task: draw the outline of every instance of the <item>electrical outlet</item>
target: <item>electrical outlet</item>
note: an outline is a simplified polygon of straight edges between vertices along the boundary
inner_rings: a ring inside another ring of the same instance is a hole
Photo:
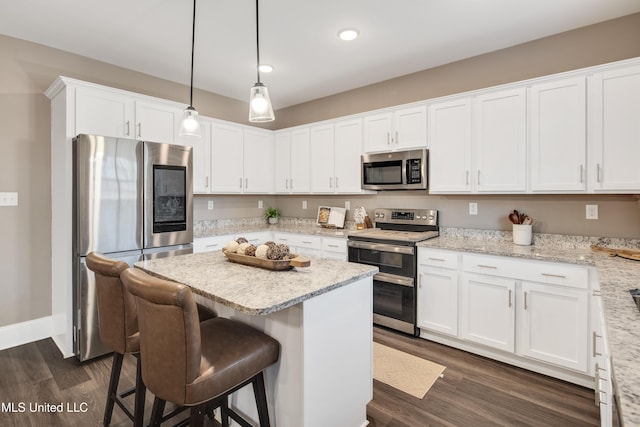
[[[476,203],[469,203],[469,214],[472,215],[477,215],[478,213],[478,204]]]
[[[1,192],[0,195],[0,206],[18,206],[18,193],[16,192]]]
[[[586,205],[586,219],[592,219],[597,220],[598,218],[598,205]]]
[[[258,208],[263,208],[263,202],[262,200],[258,200]]]
[[[208,210],[213,210],[214,208],[214,201],[210,200],[209,202],[208,200]]]
[[[305,200],[303,201],[302,202],[302,209],[307,209],[307,201]]]
[[[346,210],[350,210],[350,201],[345,201],[345,208]]]

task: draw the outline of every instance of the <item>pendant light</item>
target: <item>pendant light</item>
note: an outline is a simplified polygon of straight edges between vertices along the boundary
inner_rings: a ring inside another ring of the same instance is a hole
[[[197,137],[201,137],[201,128],[198,119],[198,112],[193,106],[193,80],[194,58],[195,30],[196,4],[196,0],[193,0],[193,9],[192,32],[192,41],[191,64],[190,98],[189,106],[183,111],[183,118],[179,133],[180,136]]]
[[[260,64],[259,41],[259,23],[258,0],[256,0],[256,29],[257,51],[257,62],[256,66],[257,74],[257,81],[251,89],[250,91],[249,114],[249,122],[269,122],[274,120],[275,118],[268,91],[267,87],[260,82],[260,72],[259,68]]]

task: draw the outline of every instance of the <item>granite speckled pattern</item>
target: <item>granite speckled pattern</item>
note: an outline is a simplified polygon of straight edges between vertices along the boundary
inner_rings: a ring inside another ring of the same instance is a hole
[[[621,418],[625,425],[640,425],[640,313],[629,293],[629,289],[640,287],[640,262],[616,257],[611,257],[604,253],[592,251],[589,246],[593,244],[614,248],[640,249],[640,241],[630,239],[534,234],[532,246],[521,246],[513,244],[511,232],[441,228],[440,237],[420,243],[418,246],[543,261],[576,264],[595,267],[597,271],[611,355],[615,390],[618,400]]]
[[[310,267],[296,268],[285,271],[273,271],[229,262],[222,252],[217,251],[136,262],[135,266],[152,275],[188,285],[196,293],[239,311],[251,315],[265,315],[282,310],[319,295],[361,279],[372,276],[378,271],[377,267],[335,260],[312,258]]]
[[[351,221],[346,221],[343,229],[324,228],[318,225],[315,219],[279,217],[279,224],[271,225],[267,224],[264,218],[223,219],[215,220],[198,221],[194,223],[194,238],[198,238],[225,235],[234,235],[244,233],[264,231],[289,232],[301,234],[316,235],[329,237],[346,238],[348,233],[351,229],[355,229],[355,223]]]

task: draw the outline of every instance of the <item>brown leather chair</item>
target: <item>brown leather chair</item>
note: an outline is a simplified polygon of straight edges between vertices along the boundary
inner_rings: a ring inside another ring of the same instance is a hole
[[[120,279],[121,274],[130,267],[127,263],[110,259],[96,252],[92,252],[86,258],[86,266],[95,273],[100,337],[103,343],[114,351],[113,361],[106,404],[103,421],[104,426],[110,425],[114,404],[117,404],[134,423],[134,427],[143,425],[146,388],[142,380],[140,360],[140,340],[138,326],[138,320],[135,299],[126,289]],[[137,363],[136,386],[119,394],[117,390],[123,361],[125,353],[136,356]],[[135,403],[133,415],[123,398],[135,392]]]
[[[228,416],[244,426],[251,425],[228,406],[228,395],[252,382],[261,427],[269,427],[269,419],[263,373],[264,369],[278,360],[280,345],[275,339],[243,323],[219,317],[198,323],[197,309],[193,294],[187,286],[153,277],[138,269],[130,269],[122,273],[122,280],[130,293],[136,296],[139,319],[142,366],[142,373],[146,386],[155,396],[150,425],[155,427],[167,418],[162,416],[166,401],[191,408],[190,426],[203,426],[204,415],[216,407],[221,407],[223,426],[228,426]]]

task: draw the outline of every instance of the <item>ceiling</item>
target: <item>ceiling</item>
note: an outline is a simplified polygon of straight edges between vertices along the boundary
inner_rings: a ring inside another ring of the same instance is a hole
[[[260,59],[276,68],[271,74],[263,74],[261,79],[269,89],[274,107],[278,109],[562,32],[640,11],[640,0],[267,0],[260,0]],[[187,85],[190,75],[192,0],[20,0],[1,2],[0,7],[0,33],[38,43]],[[194,87],[240,100],[247,100],[250,88],[256,80],[255,0],[201,0],[197,2]],[[346,27],[354,27],[360,30],[360,38],[346,43],[338,39],[337,31]]]

